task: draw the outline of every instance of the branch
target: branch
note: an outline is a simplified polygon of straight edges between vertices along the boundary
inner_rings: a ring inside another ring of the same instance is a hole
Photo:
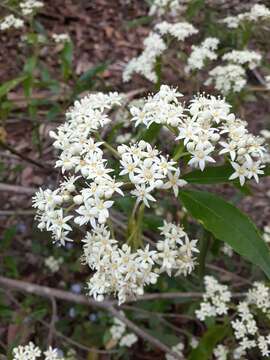
[[[53,288],[38,285],[18,280],[16,280],[0,276],[0,285],[9,288],[13,288],[25,292],[32,294],[38,295],[43,297],[50,298],[54,297],[59,299],[89,306],[98,307],[111,313],[115,317],[121,321],[137,335],[144,340],[146,340],[154,346],[165,352],[170,354],[176,359],[180,359],[178,354],[173,351],[167,346],[151,335],[139,327],[114,308],[115,301],[106,301],[98,302],[94,300],[83,295],[74,294],[70,292]]]
[[[0,183],[0,191],[11,192],[13,192],[23,194],[27,194],[31,195],[37,191],[37,189],[30,187],[25,187],[21,186],[13,185],[2,183]]]
[[[38,167],[48,171],[53,171],[54,169],[47,168],[47,167],[37,161],[33,159],[28,157],[12,148],[12,147],[8,145],[2,141],[0,139],[0,146],[9,151],[13,154],[26,161],[27,162],[32,164]]]

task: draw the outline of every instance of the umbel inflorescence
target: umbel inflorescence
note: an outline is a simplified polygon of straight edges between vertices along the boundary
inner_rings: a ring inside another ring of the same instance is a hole
[[[109,114],[113,107],[121,106],[121,97],[118,93],[98,94],[89,95],[75,102],[74,106],[66,113],[66,122],[50,134],[54,141],[53,146],[60,151],[56,166],[61,169],[64,176],[57,189],[39,190],[34,197],[33,205],[37,210],[38,228],[51,232],[54,241],[64,245],[66,241],[72,241],[72,231],[79,226],[83,233],[83,262],[89,266],[94,273],[88,284],[89,294],[99,301],[103,300],[105,295],[115,294],[121,304],[128,298],[143,294],[145,286],[156,282],[161,273],[165,272],[169,275],[187,275],[194,269],[197,240],[190,240],[188,235],[180,225],[167,222],[160,228],[162,238],[155,244],[144,246],[141,241],[139,225],[145,209],[150,208],[157,200],[159,195],[167,191],[175,197],[187,183],[181,176],[179,157],[173,159],[146,141],[141,140],[115,148],[100,138],[101,129],[111,122]],[[263,168],[265,148],[262,139],[249,133],[246,126],[246,122],[235,117],[230,111],[230,106],[222,98],[210,97],[204,94],[195,96],[188,105],[180,101],[182,94],[173,88],[163,85],[159,92],[146,98],[141,107],[130,107],[131,121],[136,126],[150,127],[155,122],[172,131],[177,146],[183,147],[183,155],[187,160],[187,167],[196,167],[203,171],[208,163],[213,163],[223,155],[232,165],[231,179],[239,179],[242,186],[247,179],[255,178],[258,182],[258,176],[263,173]],[[135,198],[134,207],[127,228],[131,228],[126,240],[116,241],[113,229],[111,213],[116,200],[126,196]],[[109,168],[107,150],[115,158],[116,166]]]

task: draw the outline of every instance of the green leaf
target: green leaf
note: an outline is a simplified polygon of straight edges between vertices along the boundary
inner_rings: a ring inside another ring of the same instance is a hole
[[[32,74],[37,65],[37,58],[34,56],[30,57],[26,60],[26,61],[24,65],[24,70],[23,68],[24,73],[30,75],[30,76],[34,75]]]
[[[152,123],[148,129],[142,134],[141,139],[145,141],[150,142],[156,139],[162,127],[162,124]]]
[[[188,5],[188,8],[186,14],[187,18],[190,20],[198,14],[201,9],[205,6],[205,1],[203,0],[191,0]]]
[[[102,63],[89,69],[80,76],[79,81],[88,81],[92,79],[95,76],[100,73],[105,71],[108,65],[107,63]]]
[[[10,245],[17,231],[16,227],[14,226],[13,226],[6,229],[3,234],[3,238],[1,240],[0,247],[2,251],[5,249],[9,248]]]
[[[25,76],[20,76],[20,77],[10,80],[4,83],[0,86],[0,98],[6,95],[13,89],[19,85],[19,84],[25,80]]]
[[[64,77],[65,80],[67,80],[72,73],[73,52],[73,45],[71,41],[64,43],[64,47],[62,51],[61,50],[61,55],[60,55],[62,63],[62,73]]]
[[[229,178],[233,171],[232,167],[229,165],[224,165],[220,166],[207,167],[204,171],[199,170],[195,170],[188,173],[183,176],[183,179],[187,181],[188,183],[201,184],[215,184],[229,182]]]
[[[261,268],[270,279],[270,252],[268,247],[260,235],[258,230],[254,224],[248,217],[232,204],[223,200],[222,198],[214,194],[208,192],[187,190],[185,191],[181,191],[180,198],[183,204],[193,217],[197,219],[202,225],[218,239],[227,243],[239,254]]]
[[[190,356],[189,354],[188,360],[207,360],[212,358],[212,353],[215,346],[227,335],[230,330],[227,324],[224,325],[214,325],[209,328],[200,341],[197,347],[191,351]]]
[[[102,63],[89,69],[80,76],[75,86],[75,93],[78,94],[79,94],[84,91],[91,89],[94,83],[93,80],[97,75],[105,71],[108,65],[107,63]]]
[[[192,184],[216,184],[232,182],[229,178],[230,176],[233,172],[233,168],[229,165],[225,164],[226,165],[208,167],[203,171],[199,170],[195,170],[183,175],[183,179]],[[268,165],[263,169],[265,174],[261,176],[269,176],[270,174],[270,166]]]
[[[262,176],[270,176],[270,165],[268,165],[263,169],[264,171],[264,175]]]

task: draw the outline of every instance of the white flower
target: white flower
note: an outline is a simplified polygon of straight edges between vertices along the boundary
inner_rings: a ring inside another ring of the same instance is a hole
[[[180,174],[180,170],[178,168],[174,173],[170,171],[169,170],[167,175],[168,177],[168,182],[166,182],[163,186],[164,189],[167,189],[172,188],[174,193],[175,197],[177,197],[179,192],[179,188],[184,186],[188,183],[184,180],[179,178]]]
[[[181,342],[176,345],[172,347],[172,351],[173,351],[177,354],[178,354],[179,357],[184,359],[184,355],[183,352],[184,348],[184,344]],[[169,354],[166,354],[165,356],[166,360],[175,360],[177,359],[173,356]]]
[[[254,4],[250,10],[250,11],[242,13],[236,16],[229,16],[222,20],[229,28],[238,28],[240,24],[244,21],[253,22],[258,22],[262,23],[265,19],[266,20],[270,18],[270,11],[265,5],[261,4]]]
[[[166,45],[162,38],[157,34],[152,32],[144,41],[144,50],[142,54],[138,57],[133,59],[129,62],[124,70],[123,75],[123,81],[125,82],[130,81],[133,73],[137,73],[142,75],[146,77],[149,81],[153,82],[157,82],[157,76],[154,69],[157,58],[166,50]]]
[[[241,65],[243,65],[247,64],[248,68],[252,70],[259,66],[262,58],[261,54],[251,50],[232,50],[232,51],[223,55],[222,59],[229,62]]]
[[[23,15],[27,16],[32,14],[36,9],[39,9],[43,7],[44,5],[45,4],[41,1],[33,0],[27,0],[20,2],[20,5],[19,5],[22,10]]]
[[[153,190],[154,189],[150,187],[146,188],[147,187],[143,184],[144,185],[135,185],[135,190],[132,190],[131,193],[133,195],[137,198],[137,202],[143,202],[147,207],[151,207],[150,206],[148,201],[151,201],[155,202],[157,200],[150,194]]]
[[[185,70],[188,72],[191,70],[195,70],[202,69],[204,66],[206,61],[209,60],[215,60],[217,57],[216,51],[219,43],[219,41],[217,38],[209,37],[204,40],[199,46],[192,45],[192,51],[188,59],[188,64]]]
[[[54,349],[50,346],[47,351],[44,352],[45,359],[43,360],[60,360],[59,353],[58,355],[58,350],[56,349]]]
[[[20,19],[15,17],[12,13],[11,15],[6,16],[0,23],[0,30],[4,31],[8,29],[14,27],[12,28],[18,29],[24,26],[24,24],[23,20]]]
[[[228,348],[225,346],[221,344],[220,344],[214,348],[213,353],[215,357],[216,360],[227,360],[229,352]]]
[[[120,346],[123,346],[130,347],[135,343],[138,341],[138,337],[134,334],[133,333],[129,333],[122,337],[122,338],[119,343]]]
[[[243,186],[247,177],[249,176],[248,165],[248,163],[246,162],[243,164],[239,164],[235,162],[231,162],[231,164],[233,167],[235,171],[234,172],[229,178],[229,180],[233,180],[239,178],[239,179],[241,186]]]
[[[203,296],[203,301],[200,305],[200,309],[195,311],[197,317],[203,322],[207,317],[211,317],[219,315],[224,315],[228,313],[228,304],[231,299],[231,294],[226,285],[219,284],[217,280],[211,276],[205,276],[204,279],[206,290]]]
[[[40,357],[41,356],[41,352],[40,348],[36,346],[31,342],[28,342],[30,343],[24,346],[19,346],[13,349],[13,359],[16,360],[34,360]]]
[[[57,272],[60,268],[60,266],[63,262],[63,258],[62,257],[58,258],[52,257],[54,256],[49,256],[49,257],[45,259],[45,264],[49,269],[52,273],[53,273]]]
[[[181,22],[172,24],[165,21],[163,21],[155,26],[155,28],[160,34],[164,36],[164,35],[169,34],[174,37],[179,41],[183,41],[188,37],[194,34],[198,33],[198,30],[191,24],[187,22]]]
[[[173,16],[177,15],[178,13],[183,11],[185,8],[185,4],[182,4],[182,0],[154,0],[151,4],[150,11],[149,9],[149,14],[150,16],[155,15],[159,16],[163,15],[167,12]]]
[[[247,82],[246,77],[245,70],[242,66],[233,64],[230,64],[222,66],[220,65],[216,67],[209,72],[209,77],[205,84],[205,85],[209,85],[213,83],[216,89],[220,91],[225,95],[231,92],[239,92],[243,89]]]
[[[258,346],[261,352],[262,356],[267,356],[267,358],[270,354],[270,334],[267,336],[259,336],[258,341]]]
[[[190,152],[192,156],[191,160],[189,160],[188,164],[193,166],[198,167],[203,171],[207,162],[215,163],[214,162],[216,161],[211,157],[209,155],[213,150],[213,148],[211,147],[204,149],[200,147],[197,146],[194,150],[190,150]]]
[[[57,43],[61,43],[70,42],[70,38],[69,34],[63,33],[59,34],[52,34],[52,36],[53,40]]]

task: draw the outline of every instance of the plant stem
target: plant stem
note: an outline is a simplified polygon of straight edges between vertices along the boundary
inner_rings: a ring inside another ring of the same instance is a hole
[[[110,151],[114,157],[118,159],[120,158],[120,154],[108,143],[104,140],[102,139],[98,132],[95,132],[97,140],[101,141],[106,149]]]

